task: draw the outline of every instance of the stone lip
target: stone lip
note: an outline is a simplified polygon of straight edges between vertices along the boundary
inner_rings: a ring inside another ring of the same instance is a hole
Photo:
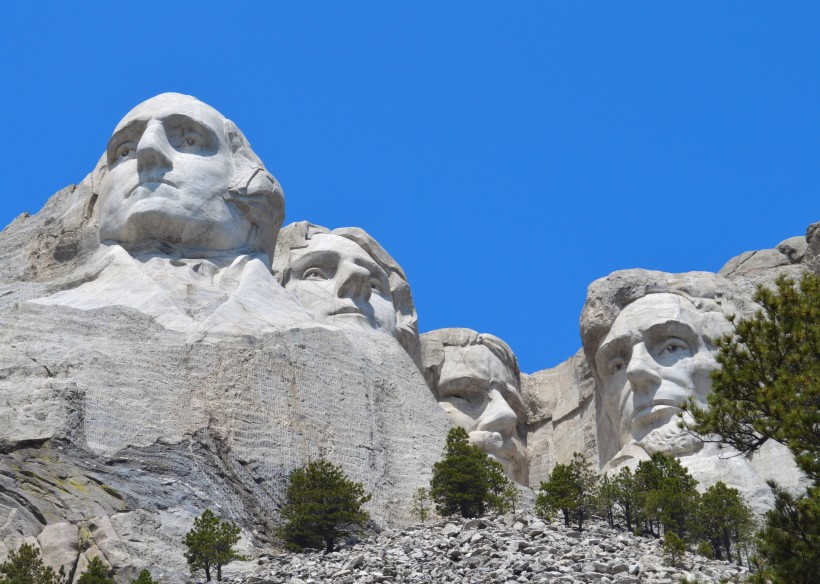
[[[706,584],[747,574],[747,568],[687,553],[679,567],[670,567],[663,562],[660,540],[638,537],[595,521],[581,532],[556,523],[547,523],[528,513],[465,520],[460,518],[444,519],[435,523],[419,524],[401,530],[391,529],[327,555],[317,552],[262,557],[255,566],[249,564],[228,566],[227,581],[232,584],[301,584],[327,582],[342,584],[392,582],[435,583],[443,582],[464,583],[556,582],[569,584],[585,582],[634,583],[640,582],[673,583],[684,577]]]

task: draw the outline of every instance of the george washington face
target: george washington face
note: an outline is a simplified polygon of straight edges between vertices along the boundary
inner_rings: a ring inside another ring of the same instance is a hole
[[[100,183],[100,238],[126,244],[161,242],[171,244],[185,250],[205,251],[240,250],[247,247],[256,227],[225,198],[235,172],[233,157],[225,126],[226,120],[219,112],[192,97],[176,94],[162,94],[139,105],[119,123],[107,146],[107,171]]]

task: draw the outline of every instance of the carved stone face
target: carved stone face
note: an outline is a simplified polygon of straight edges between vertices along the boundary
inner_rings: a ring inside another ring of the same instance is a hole
[[[345,237],[331,234],[317,234],[307,241],[307,247],[292,250],[290,264],[291,275],[285,286],[318,321],[344,328],[379,330],[392,336],[396,335],[396,314],[386,272],[358,245]]]
[[[235,172],[231,149],[225,131],[225,118],[211,107],[191,97],[177,94],[162,94],[137,106],[119,123],[107,146],[107,171],[99,185],[101,241],[111,240],[125,244],[156,241],[169,243],[183,250],[237,250],[246,247],[252,235],[253,226],[248,219],[226,200],[226,194]]]
[[[621,447],[632,441],[640,442],[655,432],[656,441],[672,441],[672,436],[684,432],[677,428],[676,414],[680,412],[679,406],[690,397],[694,397],[700,407],[706,406],[706,396],[711,390],[710,372],[718,367],[713,355],[714,347],[705,339],[706,320],[719,319],[729,325],[722,316],[714,313],[707,315],[700,313],[688,299],[675,294],[664,293],[648,295],[625,307],[602,342],[595,356],[596,366],[603,384],[605,410],[618,431]],[[652,450],[664,450],[663,444],[657,444]]]
[[[475,444],[500,463],[508,475],[521,481],[526,466],[525,455],[517,434],[518,417],[506,398],[519,393],[518,383],[514,374],[499,358],[483,345],[464,346],[444,346],[445,357],[437,387],[440,406],[444,409],[453,425],[463,427],[468,431],[471,443]]]

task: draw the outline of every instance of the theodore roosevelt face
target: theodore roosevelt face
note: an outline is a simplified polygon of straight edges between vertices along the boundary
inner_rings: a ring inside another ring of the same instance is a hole
[[[307,241],[307,247],[291,250],[290,276],[285,286],[318,321],[346,328],[377,330],[396,336],[396,314],[386,272],[356,243],[344,237],[328,233],[315,235]]]
[[[602,342],[595,356],[596,366],[603,383],[605,411],[618,431],[621,447],[633,440],[639,442],[652,432],[667,427],[677,427],[676,414],[681,411],[679,406],[692,396],[701,408],[706,406],[706,396],[711,390],[710,372],[719,366],[713,356],[714,348],[703,333],[705,315],[699,312],[691,301],[684,297],[668,293],[647,295],[627,306],[618,316],[609,332]]]
[[[192,97],[176,94],[162,94],[139,105],[120,122],[109,141],[106,152],[107,170],[99,186],[100,209],[100,238],[126,244],[159,242],[170,244],[184,251],[207,251],[240,250],[246,247],[252,235],[253,226],[225,197],[235,172],[231,149],[225,131],[226,120],[219,112]]]
[[[518,417],[508,401],[515,398],[519,392],[515,375],[496,355],[485,346],[478,344],[467,346],[445,346],[445,357],[437,387],[440,406],[444,409],[453,425],[465,428],[468,432],[471,441],[500,463],[509,476],[521,480],[525,467],[525,454],[517,434]]]

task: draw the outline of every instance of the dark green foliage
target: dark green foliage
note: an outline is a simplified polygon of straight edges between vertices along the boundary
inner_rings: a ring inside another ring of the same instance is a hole
[[[784,277],[778,278],[775,291],[759,287],[754,298],[763,308],[755,317],[735,323],[735,335],[716,341],[719,351],[716,358],[723,367],[713,373],[713,392],[708,397],[709,408],[701,411],[691,402],[686,406],[694,418],[688,427],[706,440],[723,442],[748,455],[755,452],[768,440],[780,442],[791,450],[799,467],[812,479],[813,485],[802,498],[796,499],[772,484],[775,497],[775,508],[766,514],[765,525],[758,535],[760,572],[759,581],[788,582],[815,582],[820,568],[820,421],[820,275],[805,274],[798,285]]]
[[[630,468],[624,467],[620,471],[612,480],[612,486],[613,502],[616,509],[619,513],[625,524],[627,531],[632,532],[640,521],[641,513],[641,498],[638,492],[634,476]]]
[[[420,486],[413,495],[413,499],[411,511],[416,518],[423,523],[431,516],[431,501],[428,489]]]
[[[483,515],[487,509],[492,508],[497,511],[505,508],[504,492],[509,482],[504,475],[501,465],[490,458],[476,446],[469,444],[468,433],[463,428],[455,427],[448,432],[444,456],[440,461],[434,464],[430,493],[439,515],[446,516],[459,514],[463,517],[477,517]]]
[[[810,488],[805,496],[797,499],[770,482],[775,496],[775,508],[767,512],[765,525],[758,534],[758,551],[764,562],[763,574],[773,582],[802,584],[817,583],[820,572],[820,488],[816,487]]]
[[[509,481],[503,492],[501,497],[503,502],[503,505],[499,512],[509,512],[516,513],[518,505],[520,502],[521,497],[517,486],[513,482]]]
[[[642,530],[651,535],[660,536],[662,531],[674,531],[679,538],[688,539],[692,530],[700,495],[696,490],[697,482],[681,464],[678,460],[660,453],[654,453],[650,460],[640,462],[634,476],[635,485],[639,494],[640,513],[642,517]]]
[[[697,554],[710,559],[714,559],[714,552],[712,546],[708,542],[704,541],[700,541],[697,547]]]
[[[598,494],[596,490],[597,477],[590,463],[582,454],[575,452],[569,465],[557,464],[546,482],[541,482],[535,505],[536,514],[545,519],[549,519],[551,515],[560,510],[563,515],[565,525],[569,526],[571,521],[576,521],[579,530],[583,528],[583,522],[591,513],[595,507],[598,500]]]
[[[664,535],[662,546],[664,557],[669,564],[669,565],[676,566],[678,565],[686,550],[686,546],[684,541],[672,531],[667,531]]]
[[[18,550],[13,550],[9,553],[8,560],[0,565],[0,584],[64,584],[66,579],[63,567],[56,573],[49,567],[44,565],[38,549],[28,544],[22,544]]]
[[[99,557],[95,556],[90,561],[85,571],[80,576],[78,580],[78,584],[114,584],[114,580],[111,577],[111,572]]]
[[[738,490],[727,487],[724,482],[719,482],[707,489],[701,497],[696,528],[697,535],[708,543],[716,558],[720,560],[725,559],[733,562],[732,550],[736,549],[736,558],[740,547],[744,546],[750,539],[754,525],[752,511],[742,498]]]
[[[211,569],[216,568],[218,581],[222,580],[222,566],[236,559],[245,559],[232,548],[239,540],[240,528],[231,522],[220,520],[207,508],[200,517],[196,519],[192,530],[187,533],[183,541],[187,548],[185,554],[192,576],[199,570],[204,570],[206,581],[211,581]]]
[[[151,575],[150,571],[146,569],[140,570],[140,572],[136,580],[133,581],[133,584],[159,584],[158,581],[154,580]]]
[[[333,552],[336,540],[360,531],[369,519],[369,514],[361,507],[372,498],[365,491],[363,485],[348,479],[341,467],[323,459],[311,462],[291,473],[286,493],[286,503],[279,512],[284,523],[278,532],[290,550],[300,551],[306,548],[324,549],[326,553]]]
[[[715,341],[719,351],[716,358],[722,367],[712,373],[713,391],[708,397],[709,409],[699,410],[692,401],[686,405],[695,420],[688,426],[705,439],[727,443],[746,455],[754,452],[768,440],[774,440],[789,447],[801,469],[816,482],[820,476],[820,276],[806,274],[798,286],[783,276],[776,281],[777,291],[759,287],[754,298],[763,308],[755,317],[735,323],[735,334]]]
[[[486,479],[488,490],[487,506],[494,511],[498,513],[505,513],[508,509],[507,493],[509,488],[515,489],[514,485],[509,481],[504,473],[502,465],[488,456],[482,450],[481,452],[484,456],[483,462],[485,466]]]

